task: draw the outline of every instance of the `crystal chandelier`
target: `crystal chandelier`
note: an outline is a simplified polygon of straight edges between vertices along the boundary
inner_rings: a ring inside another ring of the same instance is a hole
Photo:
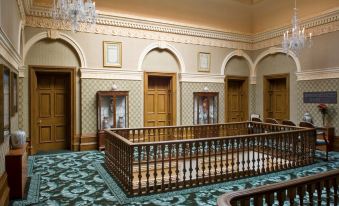
[[[311,47],[312,32],[307,35],[305,35],[305,28],[300,29],[298,20],[296,4],[296,0],[295,1],[295,6],[293,10],[292,23],[292,25],[291,34],[288,29],[285,33],[284,31],[284,37],[282,43],[282,47],[285,53],[288,53],[288,51],[292,51],[293,52],[297,55],[299,55],[301,50],[302,49],[306,47]]]
[[[82,22],[93,25],[96,23],[96,16],[97,16],[95,8],[95,2],[92,2],[92,0],[88,0],[84,2],[86,0],[54,0],[54,6],[53,17],[56,19],[61,19],[65,21],[66,22],[70,22],[71,24],[71,29],[74,33],[74,31],[78,31],[79,29],[80,22]]]

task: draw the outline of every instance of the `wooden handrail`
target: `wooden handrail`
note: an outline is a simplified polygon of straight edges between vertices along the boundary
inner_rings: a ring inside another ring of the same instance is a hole
[[[137,129],[131,128],[106,130],[106,146],[105,159],[106,165],[110,172],[129,195],[147,194],[173,190],[228,180],[258,175],[311,164],[314,160],[315,140],[315,129],[303,128],[252,122],[233,123],[224,124],[141,128]]]
[[[264,197],[268,198],[273,197],[275,193],[278,193],[277,198],[279,202],[279,205],[281,205],[288,200],[293,202],[296,195],[303,196],[298,198],[303,200],[307,190],[309,197],[311,192],[313,194],[317,189],[318,195],[323,188],[328,192],[332,186],[334,188],[334,194],[327,193],[326,201],[328,203],[331,194],[334,199],[334,205],[338,205],[338,195],[339,173],[339,169],[335,169],[337,170],[333,170],[309,176],[273,184],[265,185],[254,188],[226,193],[218,198],[217,205],[220,206],[248,205],[249,205],[250,199],[254,199],[254,206],[255,205],[259,205],[261,204],[255,201],[261,201]],[[266,199],[266,203],[269,202],[274,201],[274,198],[269,200]],[[317,198],[318,203],[320,198]],[[320,201],[324,201],[322,198]],[[301,203],[298,204],[302,205]]]

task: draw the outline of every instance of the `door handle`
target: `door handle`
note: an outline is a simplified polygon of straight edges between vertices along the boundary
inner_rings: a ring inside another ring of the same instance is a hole
[[[42,122],[42,120],[38,120],[38,124],[41,124]]]

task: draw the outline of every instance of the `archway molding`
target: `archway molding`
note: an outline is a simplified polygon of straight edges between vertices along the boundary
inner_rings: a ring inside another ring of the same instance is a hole
[[[257,71],[257,67],[260,61],[266,57],[266,56],[278,53],[281,53],[286,54],[284,50],[281,48],[276,47],[272,47],[268,49],[259,54],[254,63],[253,70],[253,75],[255,78]],[[287,55],[291,56],[291,57],[294,61],[296,65],[297,71],[295,72],[301,72],[301,67],[299,59],[296,55],[296,54],[291,51],[288,51]]]
[[[248,56],[250,55],[246,54],[243,50],[235,50],[227,55],[223,61],[220,71],[221,75],[225,75],[226,73],[226,71],[225,71],[227,63],[234,57],[237,56],[242,57],[247,60],[247,61],[249,68],[250,72],[250,76],[253,76],[254,72],[253,67],[254,65],[252,59]]]
[[[167,50],[174,54],[179,63],[179,67],[180,73],[185,73],[186,70],[184,61],[182,56],[180,52],[172,45],[164,41],[157,41],[159,42],[154,42],[148,45],[142,52],[139,58],[138,63],[138,71],[142,71],[142,65],[145,58],[148,53],[153,50],[157,48],[163,50]]]
[[[55,30],[50,30],[48,31],[42,32],[37,34],[34,36],[29,40],[27,42],[24,47],[23,57],[24,61],[28,52],[33,45],[39,41],[46,38],[55,39],[60,39],[66,42],[74,48],[79,58],[80,62],[80,67],[85,68],[87,67],[87,63],[84,52],[83,51],[80,46],[73,38],[66,34]]]

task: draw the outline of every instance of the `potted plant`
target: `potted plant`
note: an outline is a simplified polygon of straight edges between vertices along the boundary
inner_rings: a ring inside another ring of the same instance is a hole
[[[322,115],[323,126],[325,126],[325,116],[328,112],[328,106],[325,104],[320,104],[317,106]]]

